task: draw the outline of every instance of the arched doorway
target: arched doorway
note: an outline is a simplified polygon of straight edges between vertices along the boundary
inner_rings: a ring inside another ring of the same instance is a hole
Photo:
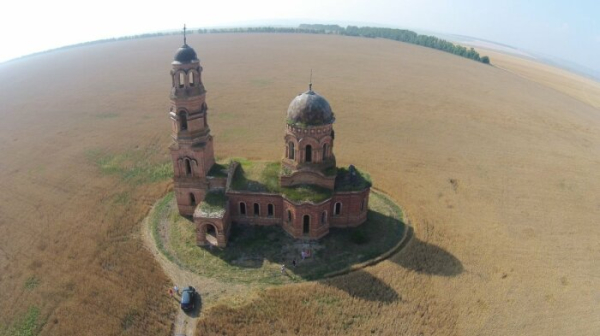
[[[212,224],[208,223],[204,225],[206,240],[209,244],[216,246],[218,246],[217,235],[217,230],[215,226]]]
[[[305,162],[311,162],[312,160],[312,147],[311,145],[307,145],[305,148]]]
[[[303,220],[303,233],[304,235],[308,235],[310,231],[310,216],[308,215],[304,215]]]

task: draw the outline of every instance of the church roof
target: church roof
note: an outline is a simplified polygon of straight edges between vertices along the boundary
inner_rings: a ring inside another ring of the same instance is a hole
[[[197,55],[194,49],[189,46],[185,43],[183,46],[178,49],[175,55],[174,60],[175,62],[184,63],[190,63],[194,61],[198,61]]]
[[[327,100],[323,97],[315,92],[311,88],[309,90],[295,97],[290,104],[287,113],[287,122],[290,124],[295,124],[303,126],[316,126],[330,124],[334,122],[335,120],[334,114]]]

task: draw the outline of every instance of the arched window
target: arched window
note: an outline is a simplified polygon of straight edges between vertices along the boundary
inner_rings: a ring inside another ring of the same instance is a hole
[[[253,212],[254,216],[260,216],[260,205],[258,203],[254,203],[253,208],[254,211]]]
[[[194,73],[192,72],[191,71],[188,75],[189,84],[190,86],[194,86]]]
[[[196,199],[194,194],[192,193],[189,194],[190,200],[190,204],[192,205],[196,205]]]
[[[325,224],[327,220],[327,212],[325,211],[323,211],[321,217],[321,224]]]
[[[322,157],[323,160],[326,160],[327,158],[327,152],[328,146],[325,142],[325,144],[323,144]]]
[[[188,126],[187,121],[187,114],[185,111],[181,111],[179,112],[180,124],[180,131],[184,131],[187,130]]]
[[[288,147],[288,158],[293,160],[295,157],[295,147],[293,142],[289,142]]]
[[[287,218],[288,222],[291,222],[292,220],[292,213],[289,209],[287,212]]]
[[[192,170],[191,161],[189,159],[185,159],[185,163],[186,175],[192,175]]]
[[[336,204],[335,202],[334,215],[340,215],[341,213],[341,209],[342,205],[341,202],[337,202]]]
[[[272,204],[268,204],[268,216],[271,217],[274,215],[274,205]]]
[[[305,162],[311,162],[312,160],[312,147],[311,145],[307,145],[305,148]]]
[[[310,216],[308,215],[304,215],[303,220],[303,232],[304,234],[308,234],[310,231]]]
[[[179,75],[179,88],[183,88],[185,85],[185,74],[182,72],[180,72]]]
[[[239,214],[243,216],[247,215],[246,214],[246,204],[244,202],[240,202],[239,205]]]

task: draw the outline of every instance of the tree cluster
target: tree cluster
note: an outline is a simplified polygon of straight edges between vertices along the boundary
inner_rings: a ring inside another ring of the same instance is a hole
[[[472,48],[467,48],[463,46],[454,44],[450,42],[434,36],[422,35],[412,31],[403,29],[348,26],[345,28],[338,25],[310,24],[301,24],[298,28],[282,27],[268,27],[234,28],[204,29],[197,30],[200,33],[300,33],[323,34],[335,34],[351,36],[358,36],[372,38],[384,38],[427,47],[443,51],[484,63],[490,65],[490,60],[488,56],[480,56],[479,53]]]

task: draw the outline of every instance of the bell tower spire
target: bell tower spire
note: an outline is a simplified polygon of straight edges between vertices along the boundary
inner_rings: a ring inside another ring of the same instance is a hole
[[[169,115],[172,125],[171,136],[173,140],[170,149],[174,172],[174,189],[180,214],[188,216],[193,214],[197,204],[203,200],[208,189],[208,183],[206,176],[214,163],[213,141],[207,119],[208,115],[208,108],[206,102],[206,92],[201,75],[203,70],[195,50],[187,45],[186,28],[184,24],[183,33],[184,45],[178,49],[173,60],[171,73],[172,83],[170,98],[171,105]]]

